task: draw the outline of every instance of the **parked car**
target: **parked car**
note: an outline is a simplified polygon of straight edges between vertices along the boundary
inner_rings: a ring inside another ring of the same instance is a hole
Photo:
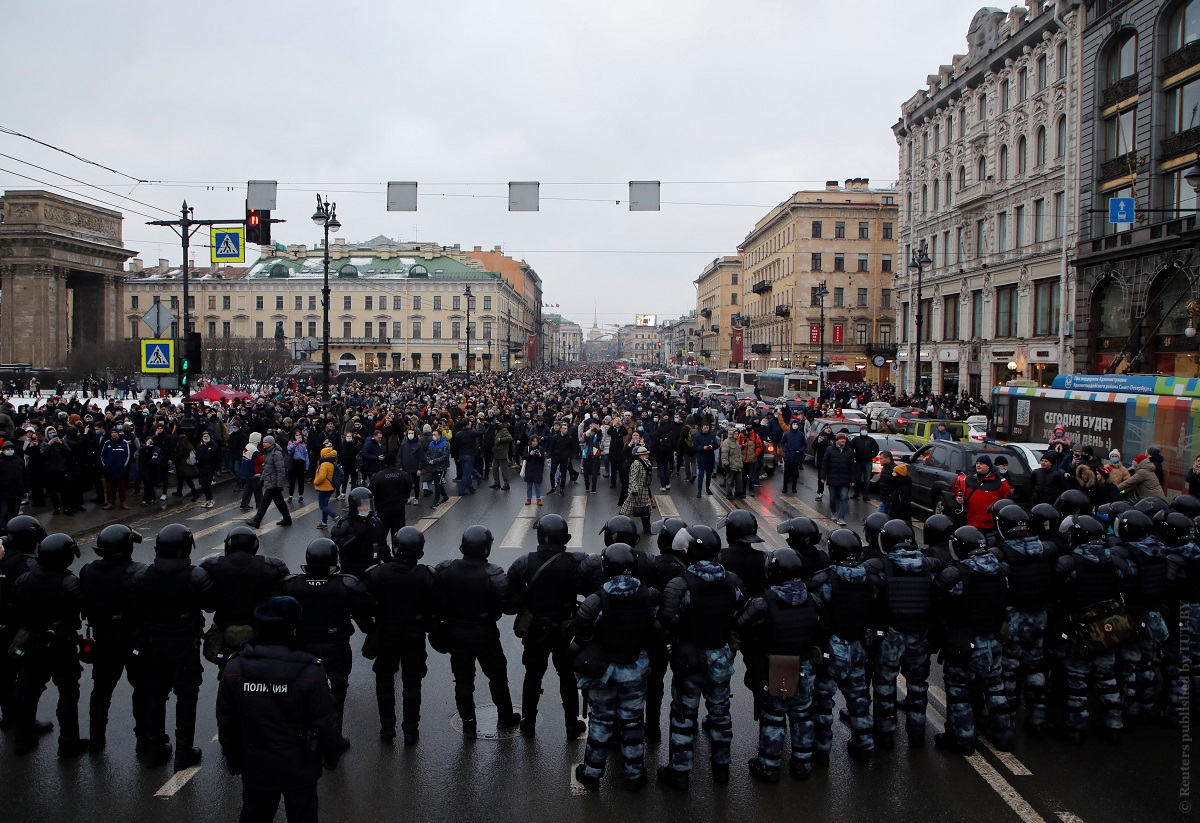
[[[968,435],[970,440],[974,442],[984,442],[987,438],[987,432],[986,427],[973,424],[968,424]]]
[[[866,412],[860,409],[854,409],[847,407],[840,409],[841,414],[846,420],[850,421],[855,425],[860,425],[868,422],[868,416]]]
[[[891,433],[896,434],[904,432],[909,420],[923,416],[919,410],[896,407],[891,407],[878,413],[876,429],[882,433]]]
[[[918,448],[933,439],[934,433],[940,425],[945,425],[955,441],[969,441],[969,428],[967,424],[959,421],[943,420],[926,418],[915,420],[909,420],[902,435]]]
[[[870,435],[878,443],[880,451],[890,451],[897,462],[908,462],[914,452],[913,446],[902,436],[875,433]],[[873,461],[869,482],[872,488],[877,487],[882,467],[880,458],[876,456]]]
[[[966,418],[964,422],[965,422],[969,425],[977,426],[984,429],[988,428],[989,421],[986,415],[971,415]]]
[[[877,431],[877,415],[884,410],[891,407],[889,403],[882,401],[870,401],[862,408],[868,418],[870,432]]]
[[[1004,445],[1013,447],[1019,450],[1023,458],[1032,471],[1040,466],[1041,455],[1048,449],[1047,444],[1041,443],[1005,443]]]
[[[835,434],[840,430],[844,428],[853,435],[854,430],[852,421],[842,418],[816,418],[808,429],[807,439],[808,447],[806,454],[808,458],[815,461],[814,452],[814,444],[817,436],[821,429],[827,425],[832,429]]]
[[[917,450],[910,460],[909,476],[912,483],[912,502],[936,513],[953,514],[958,507],[950,488],[958,476],[972,472],[978,455],[987,454],[993,458],[1003,453],[1010,457],[1008,480],[1013,489],[1012,499],[1020,505],[1027,506],[1032,495],[1032,473],[1024,452],[1018,447],[1010,444],[945,441],[932,441]]]

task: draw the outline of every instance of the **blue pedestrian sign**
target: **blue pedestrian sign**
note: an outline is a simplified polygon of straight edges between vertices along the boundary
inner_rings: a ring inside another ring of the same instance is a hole
[[[1130,224],[1134,222],[1135,216],[1135,202],[1134,198],[1111,198],[1108,200],[1109,210],[1109,222],[1117,224]]]
[[[236,263],[245,262],[245,250],[244,245],[245,231],[244,227],[225,227],[221,228],[213,227],[210,234],[211,253],[210,257],[212,264],[223,263]]]
[[[147,374],[171,375],[175,373],[174,341],[169,339],[144,339],[140,341],[141,349],[142,373]]]

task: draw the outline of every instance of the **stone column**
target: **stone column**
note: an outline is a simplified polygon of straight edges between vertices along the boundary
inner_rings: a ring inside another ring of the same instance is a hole
[[[9,263],[4,272],[3,308],[0,312],[0,361],[7,363],[30,363],[36,366],[60,366],[65,358],[67,305],[64,273],[47,263]]]

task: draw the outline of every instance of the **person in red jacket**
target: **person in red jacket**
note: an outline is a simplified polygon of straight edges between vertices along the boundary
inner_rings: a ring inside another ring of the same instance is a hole
[[[1012,490],[1008,481],[995,474],[991,457],[985,453],[981,453],[977,458],[975,465],[975,474],[968,476],[956,495],[956,500],[962,510],[966,525],[973,526],[986,533],[995,528],[989,510],[994,501],[1011,497]]]

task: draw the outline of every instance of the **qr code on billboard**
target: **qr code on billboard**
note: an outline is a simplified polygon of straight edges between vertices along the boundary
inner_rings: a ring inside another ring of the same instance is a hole
[[[1030,423],[1030,401],[1027,399],[1017,400],[1016,423],[1017,426],[1028,426]]]

